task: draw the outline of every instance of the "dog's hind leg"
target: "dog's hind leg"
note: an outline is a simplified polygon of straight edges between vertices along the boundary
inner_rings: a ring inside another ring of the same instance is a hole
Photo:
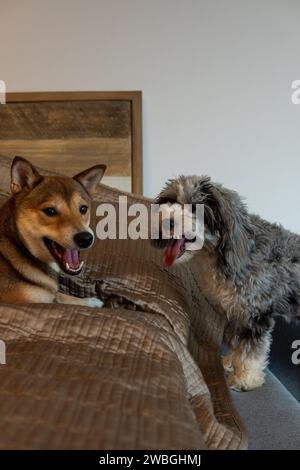
[[[253,330],[248,330],[241,339],[235,350],[231,352],[230,357],[233,370],[229,375],[227,379],[228,385],[233,389],[237,391],[248,391],[263,385],[265,378],[264,370],[267,366],[271,340],[271,334],[272,328],[263,331],[259,337],[253,337]]]

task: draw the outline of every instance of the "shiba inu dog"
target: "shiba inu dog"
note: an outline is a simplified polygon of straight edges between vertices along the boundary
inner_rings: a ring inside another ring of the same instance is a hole
[[[58,292],[58,273],[62,271],[69,275],[78,275],[82,269],[84,263],[80,259],[80,251],[90,248],[94,241],[94,234],[89,225],[90,219],[91,199],[106,169],[105,165],[97,165],[82,172],[72,178],[63,176],[42,176],[33,165],[23,158],[16,156],[11,165],[11,191],[12,195],[0,209],[0,301],[4,303],[49,303],[56,302],[100,307],[104,304],[99,299],[93,298],[82,299],[66,295]]]

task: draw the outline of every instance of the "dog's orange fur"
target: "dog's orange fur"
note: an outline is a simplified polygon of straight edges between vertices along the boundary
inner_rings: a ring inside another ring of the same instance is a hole
[[[72,178],[60,176],[41,176],[31,164],[18,156],[12,164],[12,176],[11,183],[12,197],[0,208],[0,301],[6,303],[50,303],[56,300],[60,302],[90,305],[90,300],[73,298],[69,296],[58,294],[58,283],[57,276],[58,266],[43,240],[45,236],[65,247],[72,248],[74,234],[84,230],[89,230],[90,218],[91,197],[105,170],[104,165],[98,165]],[[57,217],[47,217],[42,209],[47,207],[55,207],[58,212]],[[87,214],[81,214],[78,208],[82,203],[88,207]]]

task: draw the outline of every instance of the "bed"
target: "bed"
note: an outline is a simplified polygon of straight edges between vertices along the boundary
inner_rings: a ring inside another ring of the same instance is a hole
[[[107,240],[97,241],[87,255],[84,271],[76,278],[64,275],[60,276],[60,291],[81,297],[98,296],[106,302],[102,309],[53,304],[19,305],[0,305],[0,338],[6,344],[6,364],[0,365],[0,449],[243,449],[247,447],[247,436],[234,408],[226,385],[219,352],[224,330],[224,320],[208,305],[199,288],[197,268],[194,264],[166,269],[162,265],[160,253],[153,249],[148,240]],[[0,191],[0,203],[9,196],[9,173],[12,154],[17,152],[28,157],[32,149],[37,149],[33,161],[42,167],[41,171],[66,170],[52,165],[46,154],[40,154],[43,142],[31,142],[24,146],[7,125],[0,137]],[[100,184],[94,203],[92,226],[96,225],[95,209],[100,202],[109,202],[117,205],[119,196],[124,194],[123,187],[118,189]],[[131,160],[131,186],[137,192],[141,192],[141,155],[138,159]],[[128,194],[128,204],[142,202],[149,206],[151,201],[138,194]],[[142,135],[134,135],[135,145],[140,146]],[[31,120],[30,129],[35,128]]]

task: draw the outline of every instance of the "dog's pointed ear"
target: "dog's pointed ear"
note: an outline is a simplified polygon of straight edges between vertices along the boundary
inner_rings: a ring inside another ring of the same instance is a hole
[[[28,161],[22,157],[16,156],[13,161],[11,167],[11,184],[10,186],[12,194],[16,194],[20,192],[24,189],[32,189],[42,178],[42,177],[33,165]]]
[[[106,165],[96,165],[74,176],[73,179],[79,182],[86,190],[91,196],[95,194],[97,187],[98,184],[101,180],[104,174],[106,169]]]

